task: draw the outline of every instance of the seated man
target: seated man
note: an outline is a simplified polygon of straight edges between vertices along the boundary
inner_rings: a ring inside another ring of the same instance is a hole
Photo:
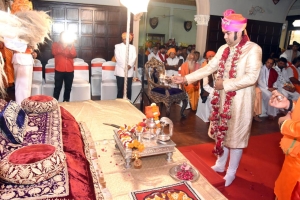
[[[293,70],[293,77],[290,77],[290,80],[293,84],[296,89],[297,92],[300,93],[300,82],[299,75],[300,77],[299,71],[300,73],[299,69],[300,65],[300,56],[299,56],[295,58],[289,67]]]
[[[293,100],[297,100],[299,97],[300,96],[298,92],[296,92],[295,88],[291,82],[289,77],[293,77],[293,70],[288,66],[287,59],[283,57],[281,57],[278,61],[277,65],[274,69],[277,71],[278,75],[278,77],[274,87],[278,88],[278,91],[288,98]]]
[[[152,51],[148,56],[148,60],[151,60],[152,56],[153,57],[157,59],[158,55],[158,49],[155,45],[152,49]]]
[[[187,93],[189,97],[190,105],[192,110],[196,110],[197,108],[199,97],[199,81],[192,83],[184,86]],[[189,54],[188,58],[187,56],[187,61],[181,65],[181,76],[184,76],[193,72],[199,69],[200,67],[201,66],[197,63],[196,63],[194,54]]]
[[[269,117],[269,119],[274,119],[274,117],[278,115],[277,114],[278,109],[269,105],[268,101],[272,95],[272,91],[276,90],[277,88],[274,87],[275,82],[277,81],[278,75],[278,74],[275,69],[273,69],[275,62],[272,58],[269,58],[263,66],[260,72],[260,75],[258,79],[258,86],[261,91],[264,107],[266,110]]]

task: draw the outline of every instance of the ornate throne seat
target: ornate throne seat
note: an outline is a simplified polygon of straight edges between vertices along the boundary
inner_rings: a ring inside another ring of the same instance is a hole
[[[172,88],[168,85],[163,84],[160,79],[161,75],[165,75],[165,68],[163,63],[154,58],[150,59],[145,65],[145,67],[147,75],[148,89],[147,93],[151,101],[157,103],[163,103],[166,107],[166,113],[168,117],[170,114],[170,109],[172,104],[175,103],[179,103],[183,100],[183,105],[180,113],[182,117],[185,117],[183,112],[187,106],[188,98],[185,91],[181,89],[177,88]],[[185,87],[180,87],[183,88]]]

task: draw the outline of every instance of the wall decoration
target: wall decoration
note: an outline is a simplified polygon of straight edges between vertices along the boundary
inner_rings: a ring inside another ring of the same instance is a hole
[[[185,21],[184,24],[184,28],[187,32],[191,30],[192,26],[192,21]]]
[[[158,17],[152,17],[154,18],[150,18],[149,21],[151,28],[154,29],[157,27],[159,20],[158,22]]]
[[[273,2],[275,5],[281,0],[273,0]]]

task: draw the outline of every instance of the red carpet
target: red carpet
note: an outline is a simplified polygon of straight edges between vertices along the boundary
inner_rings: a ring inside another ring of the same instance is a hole
[[[280,133],[274,133],[270,134],[266,134],[258,136],[253,136],[250,138],[248,148],[245,149],[234,182],[230,186],[221,191],[229,200],[246,200],[259,199],[274,200],[275,196],[273,192],[274,184],[280,172],[284,157],[279,145],[280,140],[282,136]],[[212,153],[214,145],[213,143],[209,143],[205,144],[201,144],[193,146],[181,147],[177,148],[184,154],[189,150],[193,151],[209,166],[214,165],[216,158]],[[225,173],[219,175],[223,177]],[[193,164],[192,160],[189,161]]]

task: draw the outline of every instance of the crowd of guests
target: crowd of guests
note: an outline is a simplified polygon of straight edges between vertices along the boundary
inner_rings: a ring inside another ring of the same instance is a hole
[[[257,82],[256,95],[257,103],[255,107],[255,121],[261,121],[258,115],[262,114],[262,109],[258,107],[262,105],[265,109],[269,119],[274,119],[280,111],[267,103],[272,94],[272,91],[277,90],[289,99],[296,100],[299,98],[300,94],[300,51],[298,51],[300,45],[295,40],[291,49],[284,52],[279,56],[274,56],[267,59],[265,63],[261,68],[260,75]]]
[[[273,120],[281,110],[269,105],[268,101],[272,95],[272,91],[277,90],[285,96],[296,101],[300,96],[300,51],[298,51],[300,44],[294,41],[291,49],[283,51],[279,54],[272,53],[263,66],[262,66],[259,77],[256,84],[256,96],[254,110],[254,120],[258,121],[262,121],[259,115],[263,114],[267,114],[269,119]],[[187,47],[177,47],[170,39],[166,46],[158,44],[152,47],[152,43],[147,43],[147,50],[139,52],[139,67],[142,67],[144,63],[153,58],[157,59],[165,64],[166,76],[175,76],[179,75],[184,76],[203,67],[215,56],[215,52],[210,50],[205,52],[202,58],[200,56],[200,52],[195,50],[195,46],[191,45]],[[197,110],[198,103],[206,103],[207,99],[212,95],[214,84],[215,75],[210,75],[210,76],[188,85],[184,86],[189,98],[190,108],[193,110]],[[205,121],[209,121],[208,116],[207,119],[202,119]],[[179,87],[176,85],[170,85],[173,87]]]

